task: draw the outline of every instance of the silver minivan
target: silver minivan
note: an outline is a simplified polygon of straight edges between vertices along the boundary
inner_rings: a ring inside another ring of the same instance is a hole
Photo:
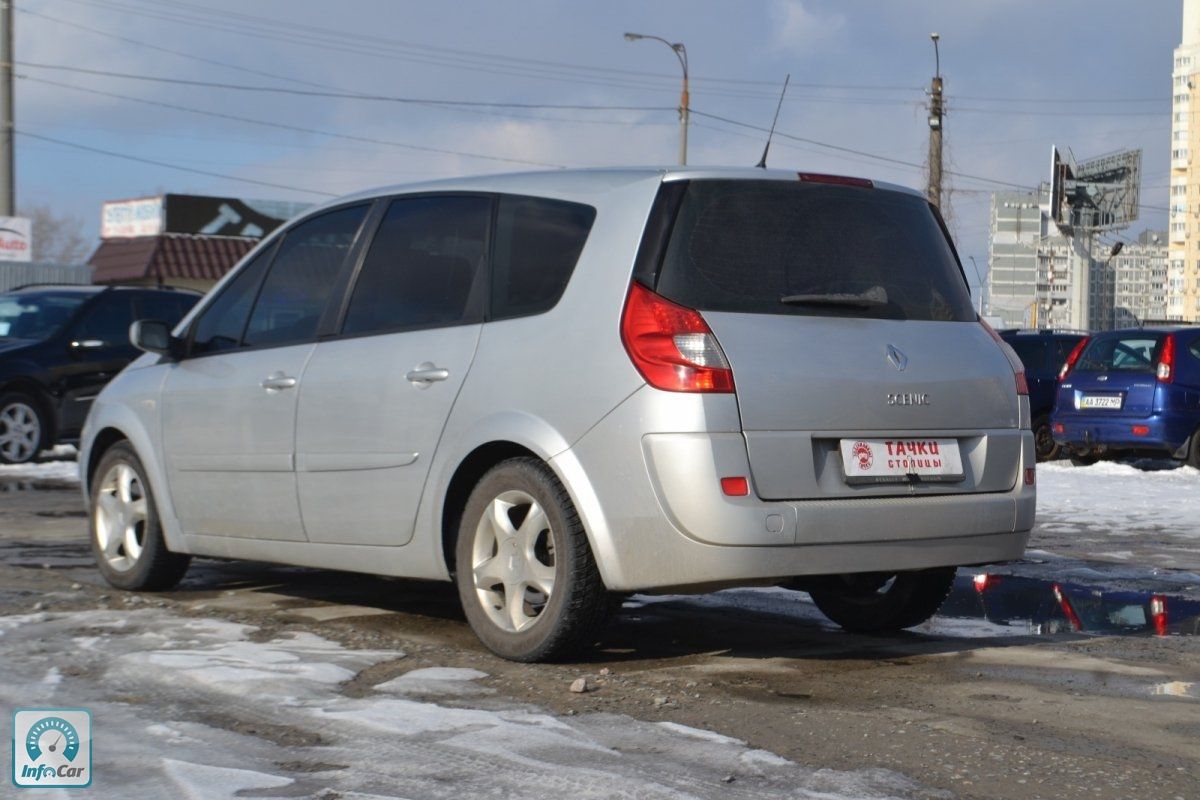
[[[854,632],[893,631],[928,620],[948,594],[957,567],[1021,557],[1035,515],[1035,459],[1024,373],[1014,355],[974,313],[960,263],[937,211],[913,191],[863,179],[759,169],[641,168],[489,176],[370,191],[315,208],[266,239],[174,329],[149,319],[135,323],[130,336],[146,353],[107,386],[89,414],[80,456],[94,552],[107,581],[126,590],[165,589],[179,581],[194,554],[456,582],[466,617],[484,644],[502,657],[529,661],[557,658],[593,642],[621,594],[777,584],[808,592],[826,616]]]

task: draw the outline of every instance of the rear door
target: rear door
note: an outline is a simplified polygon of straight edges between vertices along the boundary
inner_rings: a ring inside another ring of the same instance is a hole
[[[1127,331],[1095,335],[1084,349],[1060,391],[1058,411],[1118,418],[1145,418],[1153,412],[1157,384],[1156,370],[1165,334],[1157,332]]]
[[[69,333],[68,351],[69,360],[61,373],[61,434],[71,435],[80,429],[94,399],[108,382],[139,354],[129,340],[129,328],[135,318],[135,292],[123,290],[108,290],[92,301],[83,311]]]
[[[442,430],[474,356],[482,324],[493,199],[489,196],[454,194],[393,199],[365,255],[350,296],[340,336],[319,343],[306,369],[300,393],[297,430],[298,487],[305,530],[310,542],[399,546],[411,540],[419,501]]]
[[[276,246],[265,250],[246,266],[200,314],[192,326],[189,356],[170,367],[161,398],[162,442],[172,498],[177,515],[186,534],[303,541],[304,537],[297,496],[294,454],[297,396],[304,369],[313,352],[320,324],[369,206],[357,205],[330,211],[297,224]]]
[[[958,480],[921,488],[945,492],[1003,490],[1013,487],[1020,451],[1019,406],[1013,371],[1003,351],[977,321],[963,275],[939,220],[923,197],[878,188],[802,182],[713,180],[691,182],[683,195],[655,290],[675,302],[701,310],[730,362],[756,490],[767,499],[909,493],[913,485],[849,485],[840,444],[845,440],[881,440],[936,436],[956,443],[965,469]]]

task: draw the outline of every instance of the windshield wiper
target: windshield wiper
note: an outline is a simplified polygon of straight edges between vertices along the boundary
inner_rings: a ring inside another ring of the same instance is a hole
[[[860,294],[840,293],[816,294],[801,294],[787,295],[780,298],[781,303],[791,305],[837,306],[860,308],[875,308],[886,306],[889,302],[886,290],[880,286],[875,286]]]

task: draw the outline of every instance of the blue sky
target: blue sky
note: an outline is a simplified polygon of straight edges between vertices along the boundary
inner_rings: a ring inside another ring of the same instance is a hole
[[[1126,147],[1144,147],[1143,203],[1163,207],[1167,202],[1171,61],[1180,26],[1180,0],[932,0],[925,2],[769,0],[762,2],[551,2],[328,0],[17,0],[18,81],[17,126],[20,131],[180,166],[292,187],[272,188],[127,161],[26,137],[18,138],[18,202],[47,203],[84,218],[95,236],[101,201],[168,191],[311,200],[382,184],[524,168],[495,158],[569,165],[673,163],[677,152],[678,63],[661,43],[623,41],[627,29],[685,42],[694,79],[689,161],[695,164],[754,164],[762,149],[762,133],[699,115],[699,111],[757,126],[769,125],[779,85],[788,72],[793,83],[778,124],[779,132],[919,165],[928,148],[924,92],[934,65],[929,32],[939,32],[949,111],[946,123],[947,169],[1032,187],[1047,177],[1050,145],[1070,146],[1079,159]],[[458,108],[261,93],[135,80],[54,69],[49,66],[233,84],[470,101],[651,107],[665,110],[605,111]],[[771,153],[771,166],[862,175],[922,187],[922,169],[779,138]],[[948,183],[951,224],[962,253],[986,262],[988,192],[999,184],[952,175]],[[1128,235],[1146,226],[1165,227],[1165,213],[1147,209]],[[406,148],[402,144],[474,154],[469,156]],[[270,127],[228,117],[250,118],[288,128]]]

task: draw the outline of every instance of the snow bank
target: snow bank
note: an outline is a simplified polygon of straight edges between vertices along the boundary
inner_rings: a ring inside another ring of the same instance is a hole
[[[1190,467],[1146,470],[1127,464],[1102,462],[1089,467],[1077,467],[1056,463],[1038,465],[1038,522],[1059,526],[1086,527],[1123,533],[1131,529],[1165,531],[1174,535],[1200,539],[1200,471]]]

